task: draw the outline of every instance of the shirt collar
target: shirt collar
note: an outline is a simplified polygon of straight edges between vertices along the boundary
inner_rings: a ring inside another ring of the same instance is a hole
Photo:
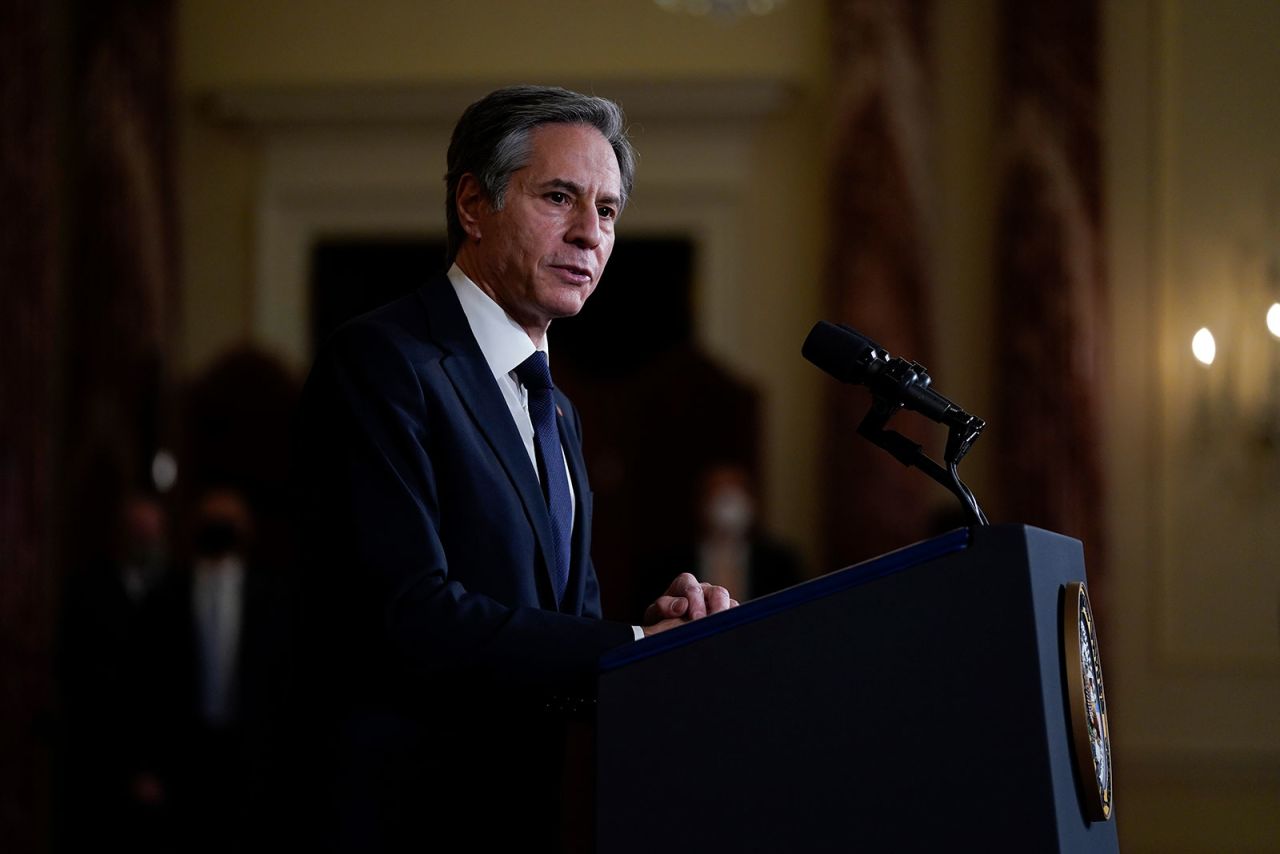
[[[537,350],[549,355],[545,335],[542,347],[536,347],[523,328],[512,319],[501,306],[475,284],[455,263],[447,273],[474,336],[488,365],[497,379],[509,374]]]

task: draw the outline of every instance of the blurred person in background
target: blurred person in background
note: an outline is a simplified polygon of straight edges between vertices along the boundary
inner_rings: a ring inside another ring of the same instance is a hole
[[[668,568],[684,569],[707,582],[739,592],[743,601],[778,591],[803,581],[802,563],[793,548],[766,533],[758,518],[758,500],[754,482],[746,466],[735,462],[718,462],[708,466],[699,474],[695,511],[699,520],[699,537],[697,541],[651,561],[652,568],[646,574],[648,589],[659,589]]]
[[[57,653],[64,736],[62,747],[60,843],[68,852],[111,842],[123,844],[138,840],[146,823],[147,805],[136,800],[134,787],[139,751],[139,719],[143,713],[141,619],[145,608],[168,571],[169,516],[157,495],[141,492],[126,496],[117,507],[112,542],[100,546],[101,556],[70,576],[64,592]]]
[[[273,574],[254,564],[255,518],[243,494],[233,487],[219,486],[201,492],[194,512],[190,560],[182,571],[173,573],[148,604],[143,623],[146,703],[142,769],[136,788],[138,796],[152,799],[164,810],[164,843],[185,851],[240,851],[264,845],[276,796],[278,715],[284,709],[289,631],[287,601]]]

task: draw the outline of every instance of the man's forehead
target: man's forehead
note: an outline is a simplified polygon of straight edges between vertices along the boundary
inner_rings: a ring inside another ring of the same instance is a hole
[[[594,126],[577,124],[550,123],[536,126],[530,134],[530,158],[523,170],[531,180],[540,182],[558,181],[579,186],[593,186],[598,190],[616,195],[620,192],[620,172],[616,154],[606,138]]]

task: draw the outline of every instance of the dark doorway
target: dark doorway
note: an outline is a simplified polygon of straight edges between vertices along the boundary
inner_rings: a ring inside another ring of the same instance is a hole
[[[311,261],[311,347],[313,356],[317,347],[345,321],[365,313],[415,290],[432,276],[447,269],[444,238],[406,237],[366,238],[338,238],[321,240],[313,247]]]

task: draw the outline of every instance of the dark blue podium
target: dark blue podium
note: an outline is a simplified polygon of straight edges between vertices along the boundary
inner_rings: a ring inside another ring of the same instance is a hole
[[[602,661],[598,687],[596,743],[596,845],[601,854],[654,851],[705,852],[949,851],[1086,852],[1118,850],[1115,821],[1089,821],[1082,797],[1093,780],[1080,780],[1074,766],[1061,624],[1065,586],[1085,579],[1080,542],[1035,528],[1006,525],[957,531],[814,580],[615,651]]]

